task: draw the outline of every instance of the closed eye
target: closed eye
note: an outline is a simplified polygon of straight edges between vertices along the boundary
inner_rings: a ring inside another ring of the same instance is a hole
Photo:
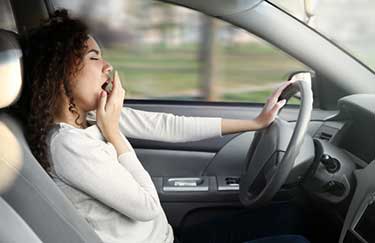
[[[99,60],[99,58],[97,58],[92,57],[92,58],[89,59],[93,60]]]

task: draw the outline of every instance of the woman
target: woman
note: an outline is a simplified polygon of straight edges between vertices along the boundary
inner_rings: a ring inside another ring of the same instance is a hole
[[[272,123],[279,109],[285,104],[285,100],[277,102],[280,93],[290,82],[284,83],[268,100],[259,116],[254,120],[233,120],[217,118],[198,118],[177,116],[170,114],[139,111],[123,107],[125,92],[121,85],[120,77],[116,71],[111,79],[110,74],[113,70],[112,66],[103,59],[100,49],[94,38],[89,35],[87,27],[80,20],[70,18],[66,10],[59,10],[47,21],[24,37],[26,75],[31,85],[28,137],[34,154],[43,167],[47,170],[60,188],[72,202],[78,211],[91,225],[104,242],[173,242],[174,238],[172,230],[161,207],[157,192],[148,173],[143,168],[126,137],[147,139],[172,142],[194,141],[227,134],[262,129]],[[109,93],[104,88],[110,82],[113,87]]]

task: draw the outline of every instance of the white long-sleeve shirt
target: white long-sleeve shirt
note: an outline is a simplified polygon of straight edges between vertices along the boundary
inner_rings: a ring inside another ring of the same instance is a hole
[[[78,211],[88,222],[105,243],[173,243],[173,232],[161,207],[157,192],[149,174],[144,170],[133,149],[118,156],[114,146],[105,140],[95,122],[95,112],[87,118],[93,125],[85,129],[80,129],[65,123],[59,123],[49,132],[49,146],[50,160],[52,164],[50,173],[59,187],[71,201]],[[126,137],[146,139],[161,141],[176,142],[194,141],[212,137],[221,136],[221,118],[207,118],[176,116],[171,114],[163,113],[147,112],[124,107],[120,119],[120,127],[124,140],[131,147]]]

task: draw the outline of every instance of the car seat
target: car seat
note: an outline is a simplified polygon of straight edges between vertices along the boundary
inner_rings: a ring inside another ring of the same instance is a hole
[[[0,197],[0,242],[25,243],[25,242],[30,243],[43,243],[38,237],[24,221],[4,200]]]

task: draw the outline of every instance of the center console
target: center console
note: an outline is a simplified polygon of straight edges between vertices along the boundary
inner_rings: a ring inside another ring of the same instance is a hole
[[[348,210],[341,233],[339,243],[371,243],[375,242],[375,229],[374,231],[375,223],[375,161],[373,161],[365,168],[354,172],[357,182],[357,186],[351,203]]]

